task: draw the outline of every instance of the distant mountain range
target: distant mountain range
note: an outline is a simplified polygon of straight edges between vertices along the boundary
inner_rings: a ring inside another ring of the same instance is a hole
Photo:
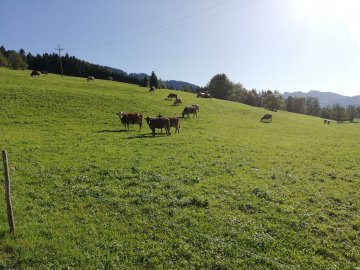
[[[353,97],[345,96],[338,94],[330,92],[321,92],[316,90],[312,90],[307,93],[301,92],[302,91],[290,93],[291,92],[285,92],[284,91],[283,96],[285,99],[290,96],[297,97],[314,97],[319,99],[320,105],[321,107],[325,107],[329,105],[331,106],[335,104],[339,104],[344,107],[348,106],[349,105],[360,106],[360,95],[354,96]]]
[[[188,82],[173,80],[167,80],[163,81],[165,82],[167,88],[172,88],[178,90],[188,89],[191,88],[193,92],[194,91],[198,88],[200,87],[198,85],[192,84]],[[128,76],[140,79],[142,79],[146,77],[150,77],[151,76],[145,73],[128,73],[120,69],[109,67],[105,67],[112,71],[121,74],[128,75]]]

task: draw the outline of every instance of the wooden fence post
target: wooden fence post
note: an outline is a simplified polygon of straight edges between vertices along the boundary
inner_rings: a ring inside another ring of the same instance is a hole
[[[11,201],[10,188],[10,180],[8,164],[8,159],[6,150],[2,150],[3,163],[4,167],[5,185],[5,197],[7,208],[8,221],[9,223],[10,233],[13,234],[14,232],[14,226],[13,213]]]

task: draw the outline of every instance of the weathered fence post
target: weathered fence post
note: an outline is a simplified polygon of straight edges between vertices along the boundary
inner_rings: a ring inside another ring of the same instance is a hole
[[[4,167],[5,185],[5,197],[7,208],[8,221],[9,223],[10,233],[13,234],[14,232],[14,226],[13,213],[11,201],[10,188],[10,181],[8,163],[8,159],[6,150],[2,150],[3,163]]]

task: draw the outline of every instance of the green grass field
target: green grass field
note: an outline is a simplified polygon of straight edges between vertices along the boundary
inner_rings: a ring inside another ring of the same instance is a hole
[[[85,78],[63,77],[51,74],[31,79],[29,71],[14,71],[0,68],[0,145],[8,151],[15,224],[15,236],[9,236],[4,198],[0,203],[0,269],[358,269],[360,265],[360,244],[359,185],[360,171],[359,124],[338,124],[324,125],[319,118],[279,111],[273,114],[273,122],[268,124],[258,122],[266,110],[236,103],[212,99],[197,99],[195,94],[178,92],[184,103],[180,106],[171,106],[172,102],[165,100],[170,90],[158,90],[151,95],[146,88],[116,82],[97,80],[88,83]],[[137,125],[124,132],[116,113],[120,111],[144,112],[144,116],[166,115],[180,116],[183,106],[200,103],[199,118],[181,119],[180,133],[167,136],[159,134],[154,138],[145,122],[140,133]]]

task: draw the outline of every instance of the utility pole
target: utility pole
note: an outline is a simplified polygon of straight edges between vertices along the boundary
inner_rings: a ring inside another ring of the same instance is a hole
[[[61,58],[60,51],[64,49],[59,47],[61,46],[58,44],[58,48],[56,48],[54,49],[59,51],[59,56],[61,71],[61,75],[63,78],[63,71],[62,62]]]

